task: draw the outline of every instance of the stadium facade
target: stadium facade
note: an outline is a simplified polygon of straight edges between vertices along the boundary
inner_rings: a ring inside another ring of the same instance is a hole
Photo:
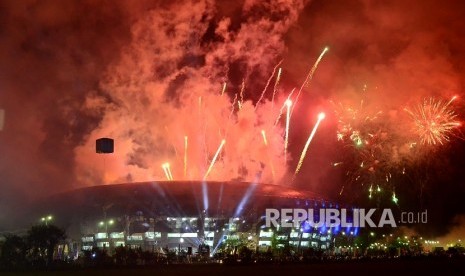
[[[56,195],[42,202],[35,207],[35,213],[37,217],[53,216],[53,224],[62,227],[67,231],[69,242],[60,249],[62,254],[76,257],[86,250],[101,249],[111,251],[120,246],[160,252],[171,250],[196,254],[200,253],[213,255],[221,246],[229,241],[244,240],[252,250],[266,250],[272,246],[282,246],[286,243],[298,249],[312,248],[325,250],[332,248],[333,236],[340,232],[350,235],[357,235],[358,229],[342,229],[338,227],[310,227],[304,223],[293,228],[266,227],[264,215],[267,208],[300,208],[317,210],[321,208],[341,208],[338,204],[325,199],[311,192],[297,190],[284,186],[243,182],[165,181],[105,185],[83,188]],[[48,223],[43,219],[40,223]]]

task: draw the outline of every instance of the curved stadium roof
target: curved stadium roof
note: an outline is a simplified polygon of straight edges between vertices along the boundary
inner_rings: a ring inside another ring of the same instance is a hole
[[[181,181],[154,181],[150,182],[129,183],[94,186],[73,190],[58,194],[36,204],[33,209],[31,220],[37,219],[51,213],[54,217],[54,223],[63,227],[75,227],[85,221],[93,221],[111,217],[118,218],[140,214],[141,216],[154,218],[161,217],[198,217],[203,214],[210,217],[221,217],[225,218],[240,217],[256,219],[263,215],[266,208],[310,208],[323,206],[327,203],[332,205],[336,202],[331,202],[312,192],[294,189],[285,186],[245,182]]]

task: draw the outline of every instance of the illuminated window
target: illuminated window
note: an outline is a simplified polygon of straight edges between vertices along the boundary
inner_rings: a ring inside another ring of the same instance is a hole
[[[104,239],[108,238],[108,234],[106,233],[98,233],[96,234],[95,235],[95,239]]]
[[[86,236],[88,237],[82,237],[82,242],[93,242],[94,241],[94,237],[90,236]]]
[[[98,242],[97,245],[97,247],[101,248],[105,248],[103,247],[108,248],[109,246],[109,242]]]
[[[84,245],[83,247],[82,245],[82,250],[85,251],[91,251],[93,248],[93,246],[89,245]]]
[[[197,233],[183,233],[182,232],[181,237],[194,237],[192,238],[197,237]]]
[[[123,241],[118,241],[114,243],[115,248],[116,247],[123,246],[124,247],[125,246],[125,242]]]
[[[134,234],[132,235],[127,237],[128,242],[129,240],[134,241],[141,241],[143,240],[143,236],[140,234]]]
[[[273,232],[267,231],[260,231],[259,237],[266,237],[271,238],[273,236]]]
[[[110,237],[114,239],[122,239],[124,238],[124,234],[123,232],[117,233],[119,232],[114,232],[110,234]]]
[[[161,238],[161,232],[145,232],[145,236],[148,240],[149,239]]]

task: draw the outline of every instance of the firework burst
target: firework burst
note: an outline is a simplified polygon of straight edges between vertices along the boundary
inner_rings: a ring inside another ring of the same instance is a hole
[[[338,142],[348,139],[353,142],[356,147],[360,147],[369,142],[367,141],[374,137],[373,131],[376,131],[371,126],[378,127],[373,122],[378,119],[383,112],[380,110],[373,112],[369,112],[364,109],[364,102],[363,99],[360,103],[359,107],[346,106],[341,103],[335,104],[335,113],[338,120],[338,128],[336,134]]]
[[[428,145],[436,145],[438,144],[443,145],[449,141],[451,136],[453,136],[455,131],[461,124],[457,119],[457,115],[451,106],[452,102],[457,98],[454,95],[448,102],[432,98],[424,99],[422,103],[419,104],[411,110],[407,108],[404,109],[412,118],[414,126],[414,131],[418,136],[421,144]]]
[[[343,156],[341,162],[335,162],[336,165],[346,172],[346,182],[340,192],[341,195],[345,186],[359,185],[364,191],[368,191],[368,198],[378,197],[382,195],[384,190],[390,190],[394,188],[396,183],[401,177],[399,173],[405,161],[404,155],[409,154],[402,150],[406,140],[397,126],[397,122],[390,119],[388,112],[373,106],[367,106],[362,99],[359,104],[355,105],[343,104],[339,102],[338,104],[333,103],[337,120],[336,138],[342,147]]]

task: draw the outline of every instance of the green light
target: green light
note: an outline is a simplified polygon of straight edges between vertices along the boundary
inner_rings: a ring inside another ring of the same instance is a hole
[[[392,196],[392,200],[396,205],[398,203],[398,199],[395,194],[394,192]]]

